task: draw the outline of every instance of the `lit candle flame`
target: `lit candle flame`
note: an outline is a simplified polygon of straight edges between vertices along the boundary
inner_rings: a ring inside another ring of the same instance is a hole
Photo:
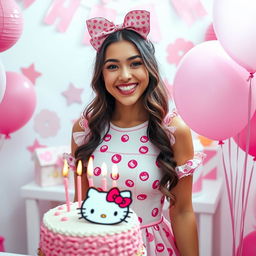
[[[89,176],[93,176],[93,159],[94,158],[90,157],[88,162],[87,171],[87,172]]]
[[[103,162],[102,165],[101,170],[102,168],[102,175],[105,177],[107,174],[107,166],[105,162]]]
[[[82,161],[80,160],[78,161],[77,170],[77,175],[81,176],[82,172]]]
[[[112,177],[113,179],[117,179],[118,173],[118,168],[116,164],[115,163],[112,167]]]
[[[62,172],[62,175],[65,177],[67,177],[69,168],[68,164],[66,159],[64,159],[64,164]]]

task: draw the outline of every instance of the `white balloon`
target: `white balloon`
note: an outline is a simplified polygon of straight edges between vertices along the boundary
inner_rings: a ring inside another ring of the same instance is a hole
[[[1,103],[5,93],[6,87],[6,75],[4,67],[2,63],[0,61],[0,103]]]
[[[218,39],[225,50],[236,62],[245,68],[250,72],[253,73],[256,71],[256,6],[256,0],[215,0],[213,6],[213,23],[214,29]]]

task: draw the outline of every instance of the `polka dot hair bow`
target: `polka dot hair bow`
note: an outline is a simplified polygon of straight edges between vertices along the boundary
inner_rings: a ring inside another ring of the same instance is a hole
[[[90,19],[86,21],[88,31],[91,37],[90,42],[97,52],[106,38],[111,34],[117,31],[124,29],[132,30],[136,32],[141,35],[145,40],[150,31],[150,12],[143,10],[134,10],[127,13],[124,19],[123,24],[119,25],[115,25],[115,24],[102,17],[97,17]]]

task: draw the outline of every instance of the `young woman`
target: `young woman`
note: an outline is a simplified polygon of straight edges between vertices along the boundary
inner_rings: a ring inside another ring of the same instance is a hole
[[[159,74],[158,67],[154,54],[154,47],[147,38],[149,31],[149,12],[141,10],[128,12],[125,18],[124,24],[117,26],[103,18],[95,18],[87,21],[88,30],[91,36],[91,43],[97,51],[93,77],[91,85],[95,93],[95,97],[85,110],[81,117],[74,125],[72,133],[72,160],[69,156],[69,164],[74,170],[78,159],[84,163],[84,170],[82,176],[82,188],[83,198],[88,188],[87,167],[88,158],[93,155],[94,173],[93,179],[95,187],[101,187],[102,170],[101,166],[104,161],[108,167],[107,178],[109,187],[112,183],[111,167],[115,164],[118,168],[117,186],[122,190],[128,189],[132,191],[133,199],[131,207],[138,215],[141,226],[144,242],[148,255],[171,255],[198,256],[198,241],[196,221],[192,205],[192,173],[201,162],[203,156],[194,154],[190,130],[175,112],[168,114],[168,104],[167,93]],[[163,216],[162,209],[165,198],[170,199],[170,206],[169,210],[171,225]]]

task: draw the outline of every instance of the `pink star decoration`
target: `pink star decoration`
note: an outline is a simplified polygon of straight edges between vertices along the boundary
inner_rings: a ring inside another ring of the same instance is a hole
[[[38,141],[39,140],[35,139],[33,145],[27,147],[27,150],[31,152],[32,153],[34,153],[37,148],[47,147],[45,145],[41,145]]]
[[[43,74],[40,74],[42,73],[36,71],[35,68],[34,63],[33,63],[27,68],[21,68],[21,70],[24,76],[25,75],[35,86],[36,79]]]
[[[82,93],[84,89],[80,88],[76,88],[71,82],[69,85],[69,88],[65,91],[62,92],[62,95],[66,98],[67,102],[67,105],[69,105],[73,103],[77,103],[81,104],[82,103],[81,96]]]

